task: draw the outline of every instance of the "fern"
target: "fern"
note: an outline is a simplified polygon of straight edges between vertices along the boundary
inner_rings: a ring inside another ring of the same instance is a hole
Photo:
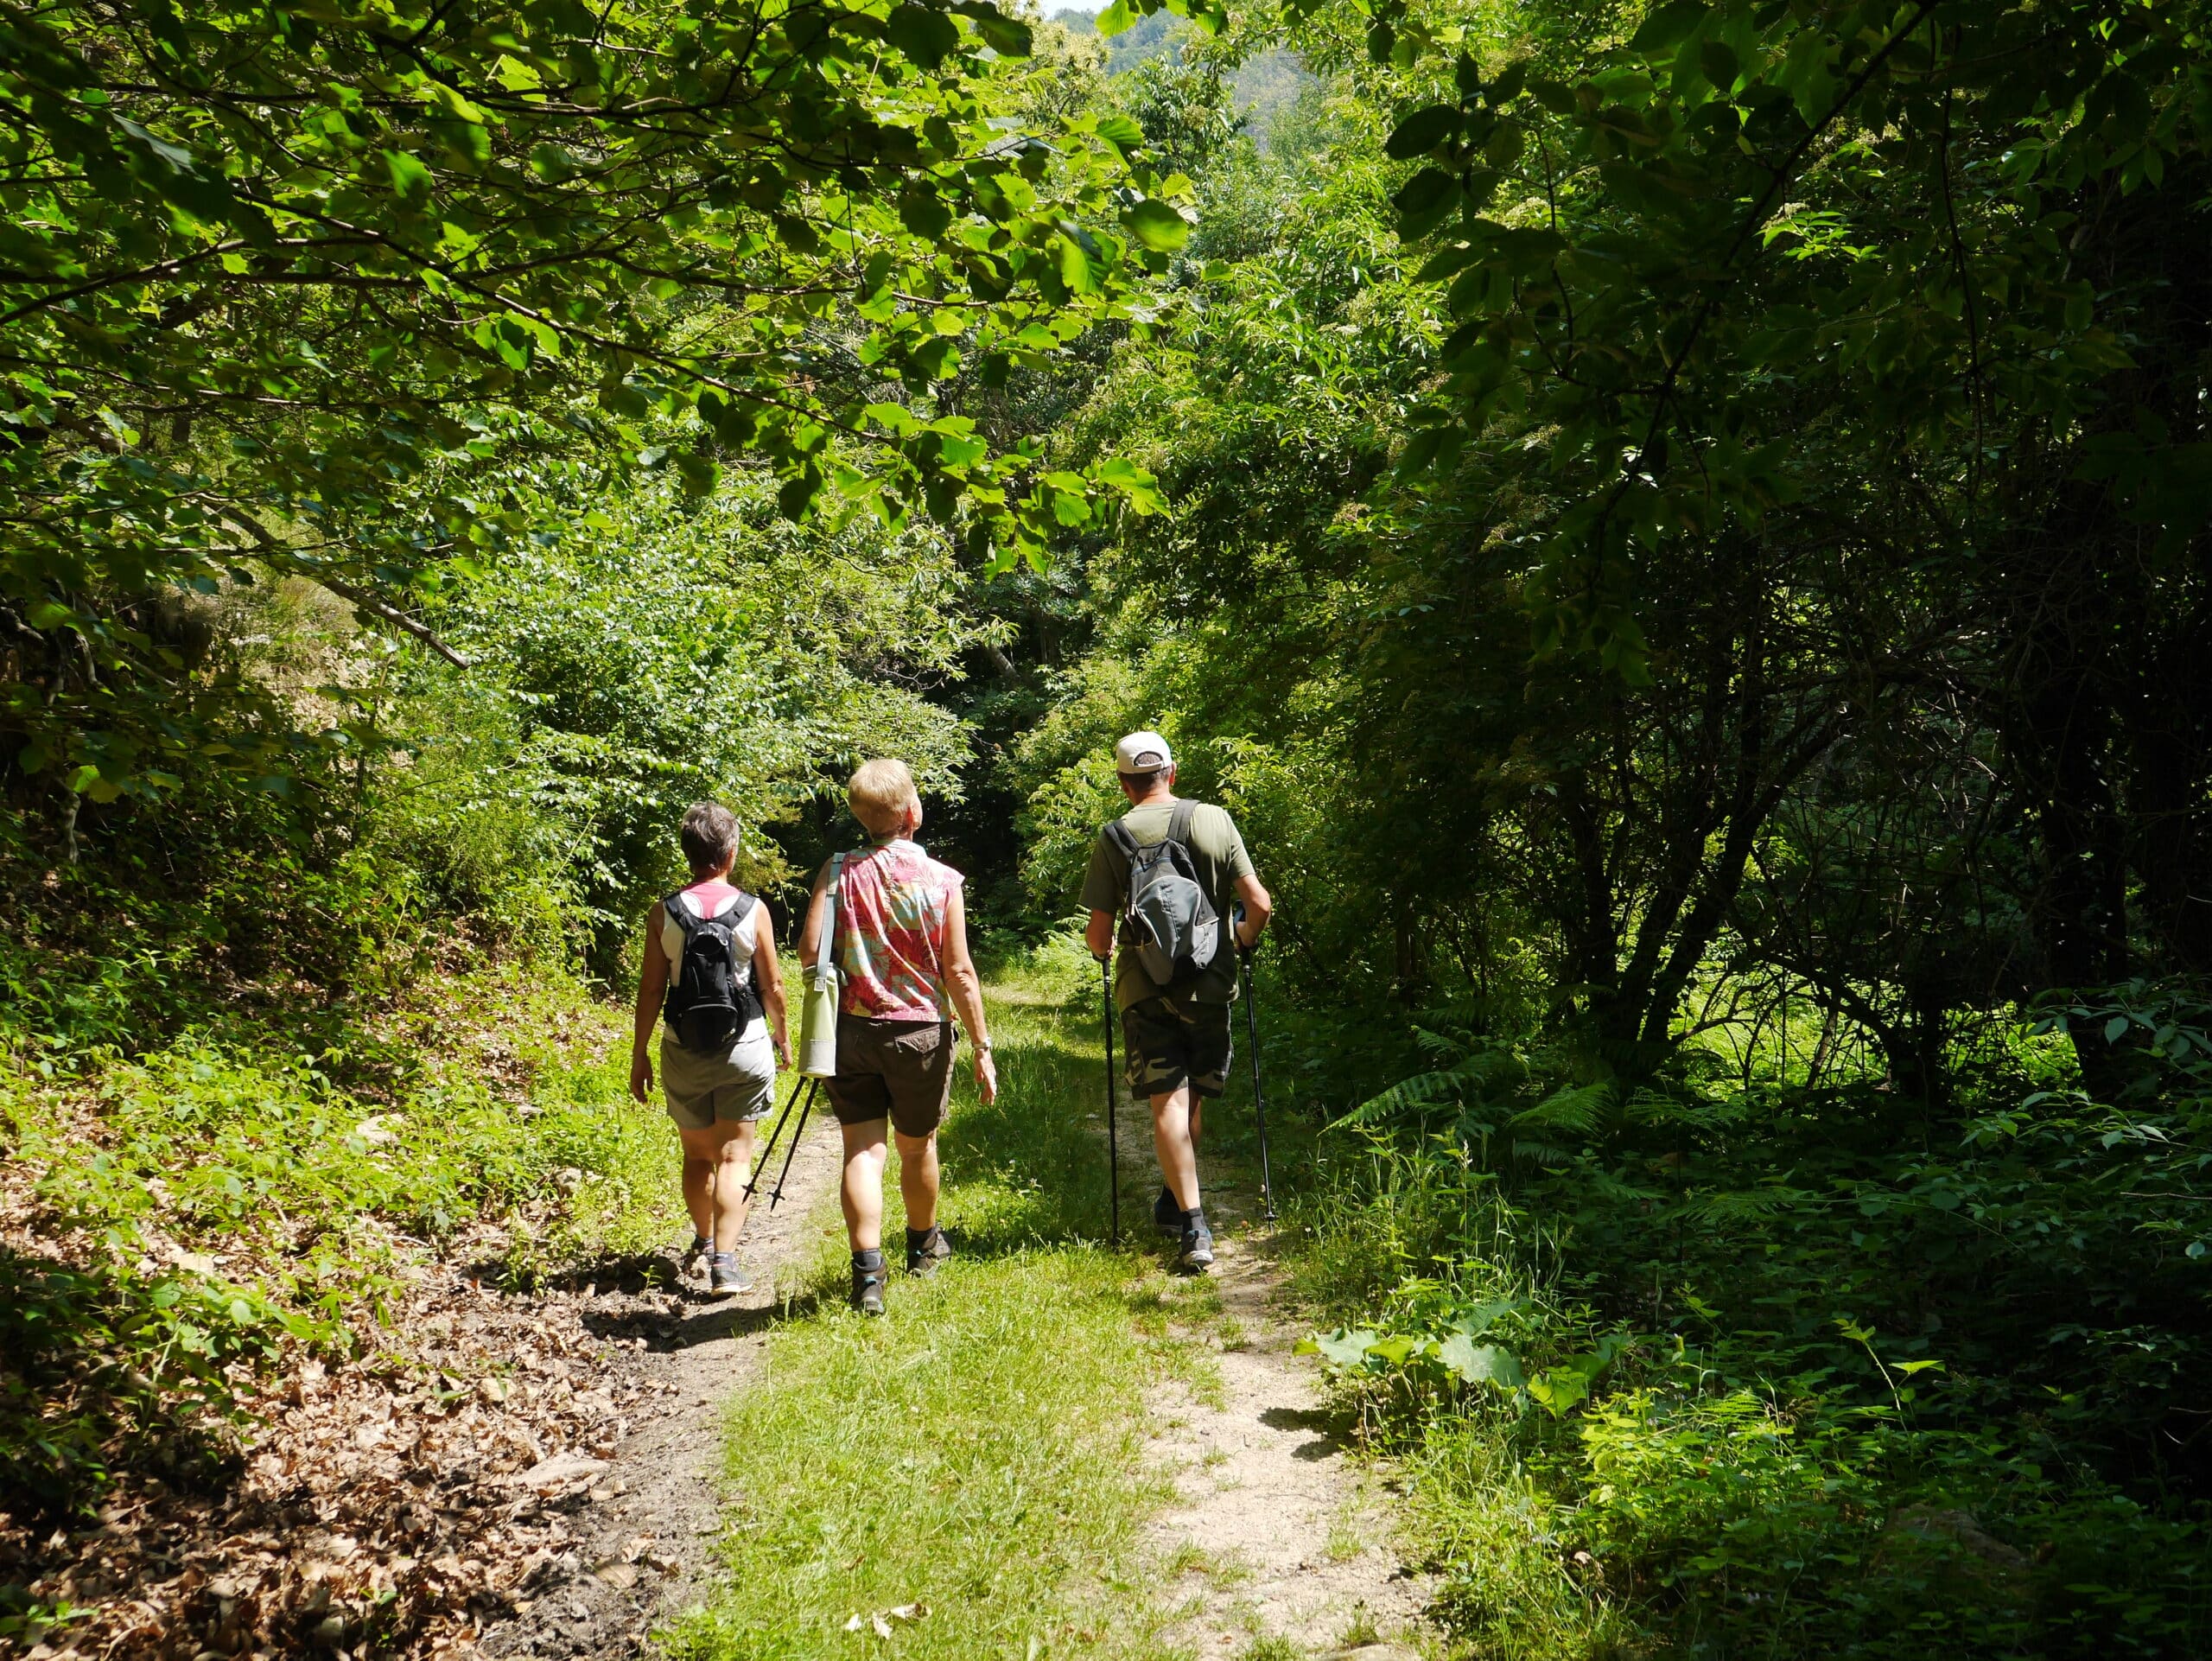
[[[1818,1201],[1819,1197],[1807,1191],[1777,1185],[1752,1190],[1719,1192],[1689,1197],[1677,1208],[1676,1214],[1681,1220],[1719,1224],[1760,1220]]]
[[[1587,1137],[1599,1131],[1615,1091],[1610,1080],[1579,1086],[1562,1086],[1538,1103],[1514,1116],[1507,1123],[1516,1130],[1548,1130],[1566,1131]]]
[[[1529,1074],[1528,1064],[1516,1052],[1503,1045],[1485,1044],[1475,1048],[1469,1041],[1416,1028],[1424,1049],[1441,1060],[1452,1060],[1452,1065],[1402,1080],[1333,1121],[1330,1129],[1369,1128],[1425,1116],[1422,1111],[1443,1105],[1479,1102],[1501,1086],[1510,1089],[1524,1082]]]

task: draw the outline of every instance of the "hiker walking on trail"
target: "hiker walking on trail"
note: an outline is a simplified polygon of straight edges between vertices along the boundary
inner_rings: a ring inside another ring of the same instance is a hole
[[[976,1046],[974,1072],[985,1104],[996,1097],[996,1075],[977,977],[967,943],[962,874],[930,858],[913,839],[924,814],[910,771],[902,761],[880,758],[861,765],[849,785],[849,804],[871,839],[867,849],[831,859],[817,872],[800,946],[802,962],[817,960],[826,913],[832,918],[831,954],[842,982],[836,1030],[836,1071],[825,1087],[844,1142],[841,1200],[851,1243],[851,1305],[865,1314],[881,1315],[887,1276],[880,1238],[887,1123],[896,1140],[906,1215],[906,1266],[910,1276],[931,1274],[951,1251],[937,1223],[939,1172],[937,1136],[949,1102],[955,1055],[953,1012]]]
[[[1120,740],[1116,751],[1116,774],[1131,807],[1121,818],[1100,829],[1080,895],[1090,913],[1085,942],[1102,962],[1113,948],[1119,918],[1121,950],[1113,1000],[1122,1020],[1128,1091],[1150,1106],[1163,1188],[1154,1206],[1155,1225],[1179,1239],[1179,1265],[1200,1273],[1213,1263],[1213,1239],[1203,1212],[1196,1160],[1205,1099],[1222,1094],[1232,1056],[1230,1005],[1237,995],[1238,951],[1251,950],[1267,925],[1273,907],[1230,815],[1219,807],[1174,797],[1175,762],[1166,741],[1156,732],[1139,731]]]
[[[705,1257],[712,1295],[731,1296],[749,1288],[734,1252],[747,1213],[746,1190],[757,1121],[769,1111],[778,1059],[790,1065],[785,1005],[771,917],[764,903],[728,881],[738,852],[739,828],[734,814],[717,803],[702,803],[686,812],[678,836],[693,881],[658,904],[646,916],[642,969],[634,1019],[631,1092],[640,1104],[649,1102],[655,1075],[647,1047],[656,1024],[661,1025],[659,1080],[682,1145],[682,1192],[695,1229],[686,1269]]]

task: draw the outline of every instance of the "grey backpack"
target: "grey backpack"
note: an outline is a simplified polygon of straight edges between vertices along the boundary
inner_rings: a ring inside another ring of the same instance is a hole
[[[1122,820],[1110,823],[1106,832],[1129,862],[1129,885],[1122,937],[1148,977],[1164,990],[1189,984],[1213,963],[1220,946],[1220,918],[1199,881],[1188,840],[1197,803],[1179,800],[1174,805],[1165,838],[1154,846],[1140,847]]]

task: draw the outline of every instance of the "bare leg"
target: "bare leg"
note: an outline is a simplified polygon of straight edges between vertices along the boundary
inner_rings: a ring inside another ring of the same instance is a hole
[[[738,1124],[721,1144],[715,1180],[715,1249],[721,1253],[734,1251],[742,1231],[749,1203],[744,1189],[749,1176],[755,1137],[755,1124],[749,1120]]]
[[[894,1132],[900,1161],[900,1182],[906,1215],[906,1226],[912,1230],[927,1230],[934,1225],[941,1174],[935,1132],[919,1139]]]
[[[1199,1193],[1194,1143],[1196,1114],[1192,1089],[1186,1083],[1170,1092],[1149,1098],[1154,1122],[1156,1153],[1163,1180],[1180,1207],[1186,1212],[1198,1207]]]
[[[887,1156],[886,1142],[887,1120],[879,1119],[858,1124],[840,1124],[844,1161],[840,1198],[853,1251],[879,1250],[881,1243],[882,1183]]]
[[[715,1164],[711,1158],[695,1155],[690,1141],[695,1132],[681,1131],[683,1141],[681,1153],[682,1189],[685,1208],[691,1219],[696,1237],[711,1238],[714,1228],[713,1198]]]
[[[715,1251],[726,1253],[734,1249],[745,1220],[748,1204],[743,1191],[749,1173],[755,1130],[753,1121],[719,1121],[703,1130],[682,1131],[685,1152],[685,1195],[696,1232],[711,1238]],[[696,1168],[698,1172],[699,1204],[692,1204]]]

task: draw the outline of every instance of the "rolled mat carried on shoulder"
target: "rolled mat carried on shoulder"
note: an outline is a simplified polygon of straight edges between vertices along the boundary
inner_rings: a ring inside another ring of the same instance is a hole
[[[833,951],[842,855],[833,856],[825,890],[826,906],[814,961],[802,967],[804,984],[798,1071],[805,1077],[823,1079],[836,1073],[836,1029],[842,990],[842,976],[836,964]]]

